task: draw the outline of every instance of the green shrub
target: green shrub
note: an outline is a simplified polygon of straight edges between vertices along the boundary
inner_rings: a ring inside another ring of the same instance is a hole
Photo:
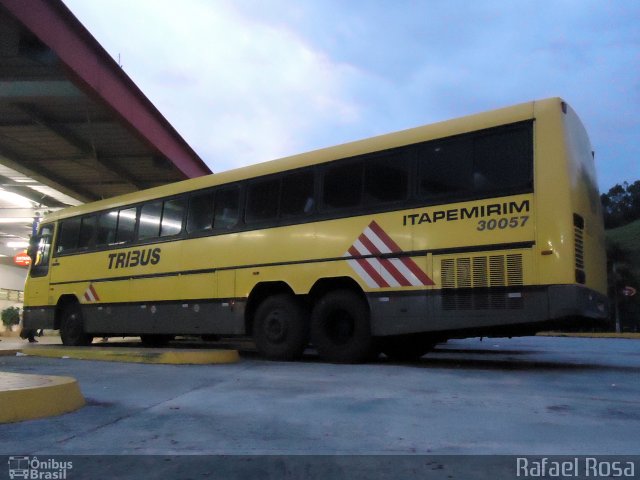
[[[14,325],[18,325],[20,321],[20,309],[17,307],[8,307],[1,312],[2,323],[7,327],[10,327]]]

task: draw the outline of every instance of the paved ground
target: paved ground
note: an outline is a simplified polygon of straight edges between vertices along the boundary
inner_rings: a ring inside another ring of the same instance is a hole
[[[383,360],[369,365],[333,365],[321,363],[312,354],[299,363],[266,362],[247,352],[238,364],[205,366],[149,365],[13,356],[0,357],[0,371],[72,376],[78,380],[88,405],[76,412],[53,418],[0,425],[0,455],[161,454],[297,455],[334,454],[461,454],[574,455],[637,454],[640,443],[640,340],[526,337],[519,339],[452,340],[414,364],[392,364]]]

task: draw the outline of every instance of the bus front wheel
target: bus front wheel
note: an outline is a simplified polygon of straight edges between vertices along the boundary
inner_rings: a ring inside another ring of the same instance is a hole
[[[364,299],[352,291],[344,290],[339,290],[326,294],[315,306],[312,313],[311,334],[311,341],[317,347],[320,357],[334,363],[360,363],[371,359],[376,351],[375,339],[371,334],[368,308]]]
[[[303,352],[307,345],[309,337],[307,316],[304,308],[298,300],[292,294],[279,294],[267,298],[259,306],[254,317],[253,334],[258,351],[267,358],[274,360],[293,360],[301,357]]]
[[[79,304],[70,304],[63,309],[60,327],[60,335],[63,344],[67,346],[86,346],[92,343],[93,337],[85,332],[84,328],[84,324]]]

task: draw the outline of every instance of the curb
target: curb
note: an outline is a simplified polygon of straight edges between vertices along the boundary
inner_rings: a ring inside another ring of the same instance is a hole
[[[8,349],[6,350],[0,350],[0,356],[14,356],[18,353],[21,352],[21,349]]]
[[[35,375],[0,372],[0,402],[3,406],[0,410],[0,424],[17,422],[34,419],[59,415],[77,410],[85,405],[85,401],[78,384],[74,378],[68,377]]]
[[[207,364],[228,364],[238,362],[240,357],[237,350],[188,350],[119,348],[89,347],[57,347],[41,346],[24,348],[20,351],[27,355],[40,357],[88,360],[156,364],[194,364],[198,365]]]

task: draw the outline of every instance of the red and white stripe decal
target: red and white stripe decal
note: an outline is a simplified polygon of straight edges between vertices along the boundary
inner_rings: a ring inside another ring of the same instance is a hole
[[[344,255],[344,257],[357,257],[346,261],[365,282],[371,288],[422,286],[433,285],[435,284],[410,257],[380,258],[380,255],[396,253],[401,254],[402,250],[374,220],[373,220]],[[370,257],[368,258],[356,258],[358,257]]]
[[[100,301],[100,299],[95,289],[91,283],[84,293],[84,299],[88,302],[95,302]]]

